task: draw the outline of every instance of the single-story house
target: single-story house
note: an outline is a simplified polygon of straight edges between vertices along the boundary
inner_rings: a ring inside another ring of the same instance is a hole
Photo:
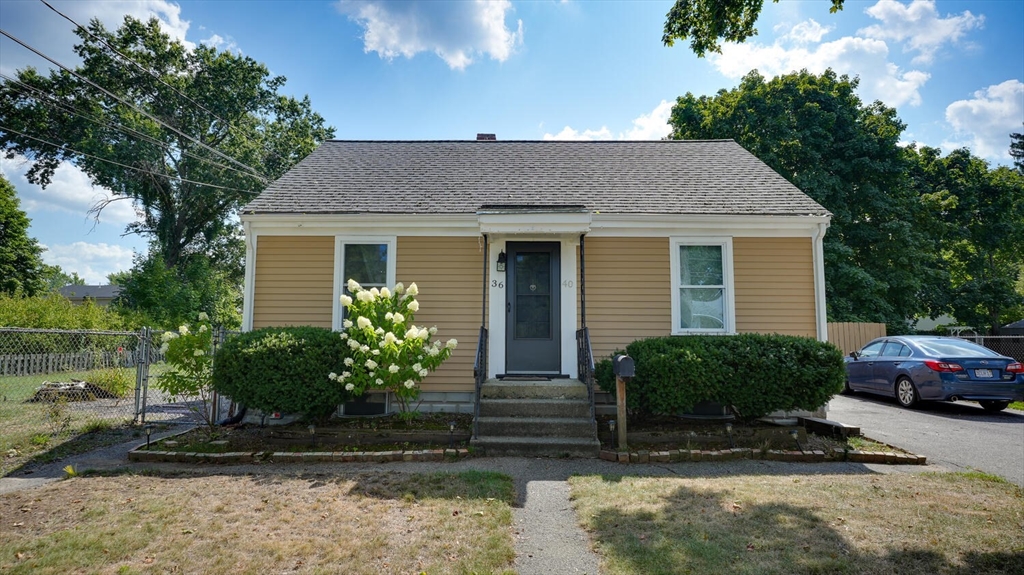
[[[284,325],[312,325],[340,329],[343,318],[339,298],[349,277],[368,287],[417,282],[420,292],[416,324],[439,327],[439,338],[457,338],[460,343],[452,358],[423,382],[423,409],[474,409],[476,363],[482,379],[541,377],[576,379],[582,366],[578,337],[587,332],[593,355],[598,360],[638,338],[688,334],[779,333],[827,339],[822,241],[830,220],[829,212],[732,140],[691,141],[504,141],[481,138],[475,141],[327,141],[241,210],[247,245],[242,329]]]
[[[114,285],[69,285],[57,289],[60,294],[75,304],[82,304],[88,299],[93,301],[98,306],[106,307],[115,299],[120,295],[121,287]]]

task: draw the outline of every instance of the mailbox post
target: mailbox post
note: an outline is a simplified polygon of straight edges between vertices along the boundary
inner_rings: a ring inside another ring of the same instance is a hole
[[[634,377],[635,371],[635,367],[634,360],[627,355],[619,354],[613,360],[613,372],[616,377],[617,421],[617,438],[618,448],[623,450],[627,448],[626,395],[626,381]]]

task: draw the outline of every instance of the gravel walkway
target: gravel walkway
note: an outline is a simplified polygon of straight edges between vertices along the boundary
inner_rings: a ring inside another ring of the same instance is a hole
[[[560,573],[599,574],[599,557],[593,550],[589,537],[579,526],[569,498],[568,479],[574,475],[715,477],[740,475],[910,473],[938,470],[934,466],[876,465],[849,463],[793,463],[753,460],[715,462],[624,465],[595,459],[502,458],[471,458],[453,462],[396,462],[383,464],[345,463],[229,465],[201,465],[174,463],[132,463],[127,460],[127,451],[140,445],[140,441],[132,441],[34,468],[32,473],[0,478],[0,494],[38,487],[63,478],[65,465],[72,464],[77,470],[151,469],[182,473],[249,474],[339,474],[386,470],[390,472],[413,473],[444,471],[455,472],[472,469],[500,472],[513,477],[516,493],[513,515],[514,519],[515,568],[522,575]],[[181,430],[175,430],[154,436],[154,440]]]

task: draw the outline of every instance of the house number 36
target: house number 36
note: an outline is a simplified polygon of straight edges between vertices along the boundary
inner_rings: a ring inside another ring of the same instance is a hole
[[[491,285],[491,287],[495,287],[501,289],[505,288],[504,287],[504,283],[501,281],[496,280],[492,280]]]

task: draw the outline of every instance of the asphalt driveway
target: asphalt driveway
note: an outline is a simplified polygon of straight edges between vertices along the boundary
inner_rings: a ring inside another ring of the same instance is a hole
[[[1024,412],[1008,410],[998,413],[987,413],[973,402],[924,402],[916,409],[903,409],[892,399],[862,394],[850,396],[837,396],[829,403],[828,418],[850,425],[858,426],[867,437],[928,457],[928,462],[955,470],[973,469],[999,475],[1020,486],[1024,486]]]

